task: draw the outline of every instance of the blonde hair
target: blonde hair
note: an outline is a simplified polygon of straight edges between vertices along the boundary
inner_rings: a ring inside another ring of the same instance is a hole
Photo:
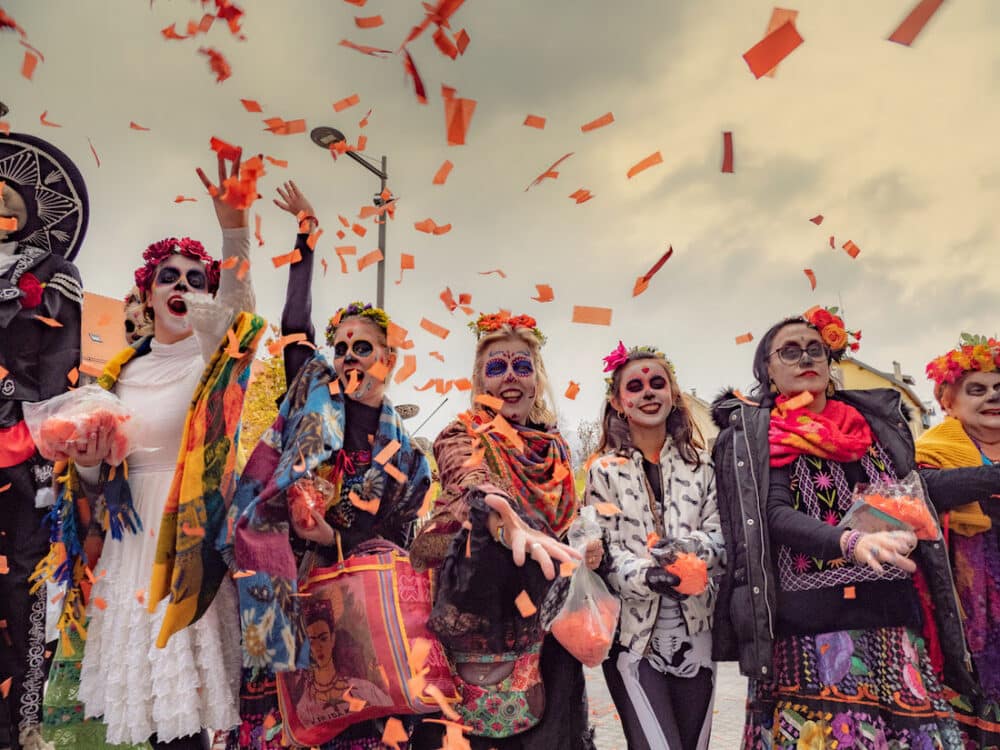
[[[535,398],[527,418],[533,423],[550,427],[556,424],[556,415],[546,399],[546,394],[552,400],[548,377],[541,354],[541,343],[531,330],[523,328],[513,328],[505,324],[496,330],[487,333],[477,340],[472,377],[472,401],[475,408],[475,397],[485,393],[485,386],[482,374],[486,350],[492,343],[506,339],[512,339],[524,345],[530,352],[536,375],[536,385]]]

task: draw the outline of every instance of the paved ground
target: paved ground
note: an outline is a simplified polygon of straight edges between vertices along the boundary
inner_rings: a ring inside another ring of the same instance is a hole
[[[735,663],[719,664],[714,710],[712,735],[710,750],[733,750],[739,748],[743,724],[746,693],[746,680],[739,673]],[[585,669],[591,710],[591,718],[596,730],[596,743],[599,750],[627,750],[618,716],[609,695],[600,669]]]

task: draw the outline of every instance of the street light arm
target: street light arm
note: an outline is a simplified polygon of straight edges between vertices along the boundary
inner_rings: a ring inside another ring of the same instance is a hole
[[[345,154],[354,160],[376,176],[381,180],[387,180],[387,174],[372,164],[368,162],[366,158],[354,151],[346,151]]]

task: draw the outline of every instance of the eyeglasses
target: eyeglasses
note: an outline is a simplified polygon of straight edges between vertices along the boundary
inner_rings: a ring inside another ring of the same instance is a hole
[[[811,359],[817,359],[825,358],[827,354],[827,350],[823,344],[816,341],[812,341],[804,348],[797,344],[793,343],[787,344],[779,349],[772,352],[769,356],[777,355],[782,362],[786,364],[793,365],[801,361],[804,352]]]
[[[374,345],[370,342],[363,339],[356,339],[349,350],[357,357],[362,358],[370,356],[374,350]],[[340,358],[345,357],[349,349],[347,342],[341,341],[334,344],[334,354],[335,358]]]
[[[496,357],[487,361],[484,370],[486,377],[495,378],[503,376],[507,374],[508,370],[513,370],[514,374],[520,377],[526,377],[531,376],[534,372],[534,367],[530,358],[526,357],[517,357],[509,361],[504,358]]]
[[[181,272],[177,269],[171,266],[167,266],[160,269],[156,277],[156,284],[164,286],[174,284],[181,278]],[[186,272],[185,277],[188,284],[192,289],[200,290],[207,288],[207,278],[204,272],[198,269],[191,269]]]

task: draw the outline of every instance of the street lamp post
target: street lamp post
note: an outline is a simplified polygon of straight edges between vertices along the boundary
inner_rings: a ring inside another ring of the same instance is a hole
[[[388,175],[387,170],[387,157],[383,155],[381,159],[381,169],[371,160],[355,151],[349,150],[344,153],[380,179],[380,192],[374,198],[374,205],[380,208],[387,202],[381,198],[387,186]],[[384,212],[378,226],[378,246],[382,256],[377,266],[377,298],[376,303],[379,308],[384,308],[385,286],[386,240],[386,218]],[[320,126],[312,130],[310,134],[312,140],[316,145],[328,151],[333,144],[347,140],[345,135],[337,129],[327,126]]]

